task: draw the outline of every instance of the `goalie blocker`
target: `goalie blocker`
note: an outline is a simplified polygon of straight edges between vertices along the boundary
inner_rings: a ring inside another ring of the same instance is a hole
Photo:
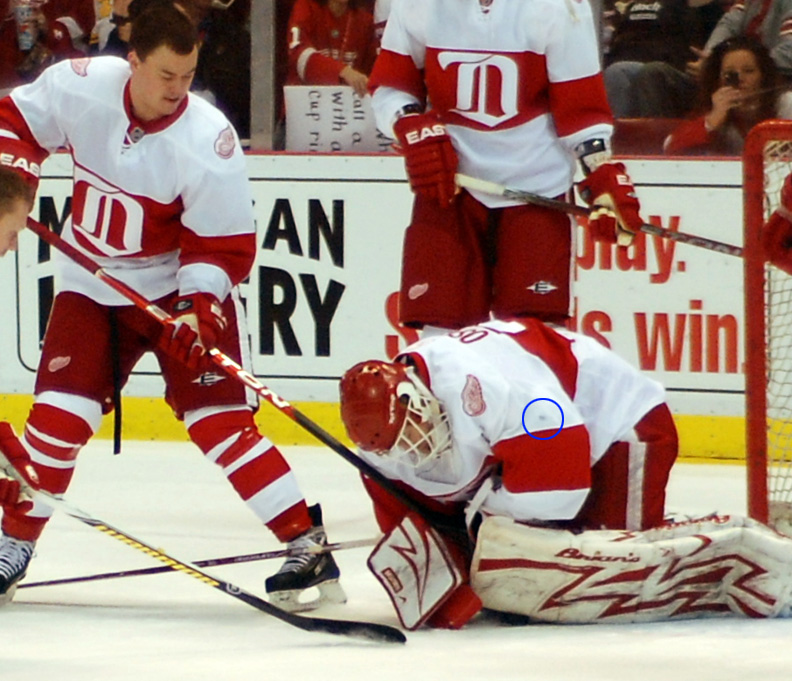
[[[575,533],[521,525],[506,517],[489,516],[481,525],[471,568],[471,585],[486,608],[528,616],[535,620],[555,623],[646,622],[735,615],[753,617],[790,617],[792,582],[792,540],[749,518],[714,515],[703,519],[670,524],[642,532],[609,530]]]

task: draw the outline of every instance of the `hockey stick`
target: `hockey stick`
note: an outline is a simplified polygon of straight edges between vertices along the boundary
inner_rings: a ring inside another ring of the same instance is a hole
[[[457,173],[455,177],[458,186],[479,191],[508,199],[558,210],[575,215],[587,216],[592,212],[590,208],[524,191],[505,187],[496,183]],[[737,257],[743,257],[743,248],[702,237],[675,231],[655,225],[644,223],[639,228],[641,232],[662,238],[679,242]]]
[[[297,615],[283,610],[263,599],[203,570],[195,564],[180,560],[117,527],[97,519],[71,505],[63,499],[42,490],[37,490],[30,486],[0,451],[0,468],[7,475],[19,481],[23,493],[30,498],[60,511],[165,564],[168,569],[186,574],[288,624],[306,631],[345,635],[380,642],[405,642],[406,638],[401,631],[393,627],[374,623],[327,619]]]
[[[255,561],[290,557],[299,555],[323,553],[375,545],[379,540],[379,536],[374,538],[332,543],[320,546],[285,549],[219,558],[193,561],[193,565],[200,567],[210,567],[251,562]],[[51,586],[120,578],[158,574],[170,572],[170,567],[155,567],[125,570],[74,577],[62,578],[36,582],[27,582],[19,584],[18,589],[47,586]]]
[[[287,401],[266,387],[231,358],[216,348],[210,348],[208,353],[214,363],[229,375],[242,383],[276,408],[375,482],[409,509],[416,512],[437,528],[454,533],[460,532],[460,528],[450,522],[448,516],[428,509],[405,493],[379,471],[355,454],[341,442],[306,416]],[[172,321],[172,316],[127,285],[106,272],[99,265],[45,226],[29,217],[26,225],[43,240],[63,253],[159,322],[165,324]]]

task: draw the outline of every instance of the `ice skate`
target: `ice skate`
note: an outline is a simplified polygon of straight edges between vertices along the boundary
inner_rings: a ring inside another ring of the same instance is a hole
[[[18,582],[24,577],[33,554],[35,543],[16,539],[4,535],[0,537],[0,605],[7,603],[12,599],[17,587]]]
[[[305,553],[288,558],[277,573],[266,579],[266,590],[272,603],[285,610],[293,612],[312,610],[327,602],[340,604],[346,602],[346,596],[338,580],[340,572],[331,553]],[[321,509],[318,504],[308,508],[314,527],[287,544],[290,549],[308,549],[317,548],[327,544],[327,538],[322,524]],[[318,596],[312,600],[305,600],[300,598],[307,596],[306,592],[315,587],[318,591]]]

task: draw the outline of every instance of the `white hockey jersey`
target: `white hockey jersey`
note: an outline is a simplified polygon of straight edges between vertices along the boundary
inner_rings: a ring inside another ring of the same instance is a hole
[[[207,290],[221,299],[250,272],[255,252],[254,220],[245,159],[235,132],[222,113],[191,93],[173,115],[147,124],[134,120],[127,90],[131,70],[127,62],[113,56],[59,62],[45,71],[34,83],[19,87],[0,103],[0,152],[5,140],[18,140],[50,153],[65,147],[74,159],[74,183],[71,217],[65,226],[62,237],[102,265],[108,272],[152,300],[179,289],[184,293]],[[58,290],[77,291],[105,305],[129,305],[127,300],[63,256],[59,256]]]
[[[543,521],[573,519],[581,508],[590,488],[590,469],[615,441],[634,441],[633,427],[646,413],[666,400],[663,387],[587,336],[548,327],[534,320],[495,321],[423,340],[408,347],[400,357],[412,362],[448,414],[453,434],[453,455],[444,455],[439,465],[430,471],[418,470],[400,460],[361,451],[361,456],[391,479],[401,480],[423,494],[440,501],[468,501],[497,465],[502,467],[502,486],[486,495],[484,510],[520,520]]]
[[[575,169],[575,157],[571,150],[584,140],[595,138],[611,139],[612,120],[601,76],[596,33],[588,0],[495,0],[486,8],[476,0],[393,0],[382,41],[382,48],[370,80],[377,123],[383,133],[393,137],[392,126],[398,111],[408,103],[430,104],[443,118],[459,157],[459,172],[547,196],[558,196],[570,190]],[[489,206],[515,205],[510,201],[473,191],[477,199]]]

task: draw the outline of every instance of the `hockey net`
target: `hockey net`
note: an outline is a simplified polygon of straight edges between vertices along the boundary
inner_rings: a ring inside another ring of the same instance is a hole
[[[765,262],[761,245],[762,225],[778,205],[781,186],[792,170],[792,121],[771,121],[757,126],[748,137],[743,158],[746,357],[746,432],[748,483],[748,511],[750,515],[792,536],[792,277]]]

